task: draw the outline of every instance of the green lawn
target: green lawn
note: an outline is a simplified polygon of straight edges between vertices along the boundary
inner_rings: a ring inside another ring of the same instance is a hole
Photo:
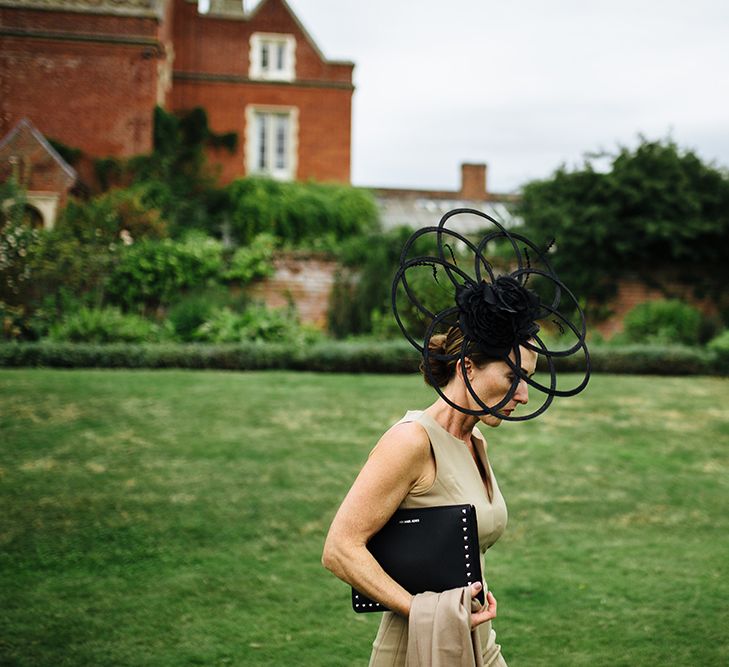
[[[189,665],[366,665],[379,615],[355,615],[349,607],[349,589],[321,568],[319,558],[327,526],[360,465],[381,433],[407,410],[427,406],[433,394],[417,377],[273,372],[95,371],[0,370],[0,665],[121,665],[173,667]],[[487,557],[487,578],[500,603],[496,632],[510,667],[591,665],[704,666],[729,664],[729,380],[718,378],[670,378],[597,375],[584,395],[558,402],[539,420],[487,430],[491,459],[511,512],[506,534]]]

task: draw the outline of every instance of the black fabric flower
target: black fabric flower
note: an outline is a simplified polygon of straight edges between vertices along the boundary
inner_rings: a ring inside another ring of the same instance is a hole
[[[528,340],[538,332],[540,327],[535,320],[539,317],[540,305],[539,296],[523,286],[515,279],[510,276],[500,276],[491,284],[484,282],[456,286],[456,302],[459,309],[459,325],[464,335],[476,342],[480,350],[488,356],[499,357],[507,356],[516,344]]]

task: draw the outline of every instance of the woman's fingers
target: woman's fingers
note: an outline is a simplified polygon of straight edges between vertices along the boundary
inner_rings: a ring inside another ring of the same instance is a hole
[[[493,619],[497,616],[497,602],[492,593],[488,590],[486,597],[487,606],[483,607],[480,611],[471,613],[471,628],[474,629],[479,625]],[[473,585],[472,587],[472,595],[473,593]],[[480,588],[475,592],[477,593]]]

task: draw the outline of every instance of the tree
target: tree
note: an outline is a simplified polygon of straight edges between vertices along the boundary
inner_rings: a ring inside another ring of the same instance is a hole
[[[615,154],[600,154],[595,157],[609,160],[609,171],[597,171],[593,158],[587,157],[581,167],[572,171],[562,166],[548,179],[526,184],[520,207],[529,235],[544,246],[555,238],[554,252],[550,257],[558,274],[575,293],[594,304],[614,293],[618,278],[626,272],[637,274],[649,284],[657,271],[674,279],[694,286],[698,296],[706,295],[720,301],[729,275],[726,249],[729,245],[729,175],[726,170],[705,163],[692,151],[679,148],[672,140],[649,141],[643,138],[634,151],[622,146]]]

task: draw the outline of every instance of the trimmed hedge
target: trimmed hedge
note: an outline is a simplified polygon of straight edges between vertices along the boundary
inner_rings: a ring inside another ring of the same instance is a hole
[[[715,354],[702,348],[673,345],[669,346],[633,344],[619,347],[615,346],[590,346],[591,367],[593,372],[620,374],[679,375],[689,375],[706,374],[710,375],[721,374],[721,370],[717,366]],[[581,353],[567,358],[555,358],[555,367],[559,372],[582,372],[583,357]],[[540,356],[538,366],[538,370],[547,370],[546,360]]]
[[[111,344],[103,345],[42,342],[38,343],[0,343],[0,367],[39,367],[81,368],[88,367],[119,368],[177,368],[243,370],[278,369],[302,370],[324,372],[417,373],[419,361],[417,353],[406,341],[370,342],[344,342],[328,341],[301,347],[278,343],[200,344]],[[728,369],[718,363],[715,353],[709,350],[676,346],[633,346],[620,347],[594,346],[591,350],[593,372],[666,375],[715,374],[727,373]],[[565,372],[580,372],[581,358],[556,359],[558,370]],[[545,369],[544,359],[540,359],[540,369]]]
[[[247,370],[277,368],[290,368],[292,350],[287,346],[276,344],[242,344],[220,345],[186,344],[127,344],[119,343],[102,345],[41,342],[37,343],[13,343],[0,345],[0,366],[16,367],[33,366],[68,368],[178,368]]]

